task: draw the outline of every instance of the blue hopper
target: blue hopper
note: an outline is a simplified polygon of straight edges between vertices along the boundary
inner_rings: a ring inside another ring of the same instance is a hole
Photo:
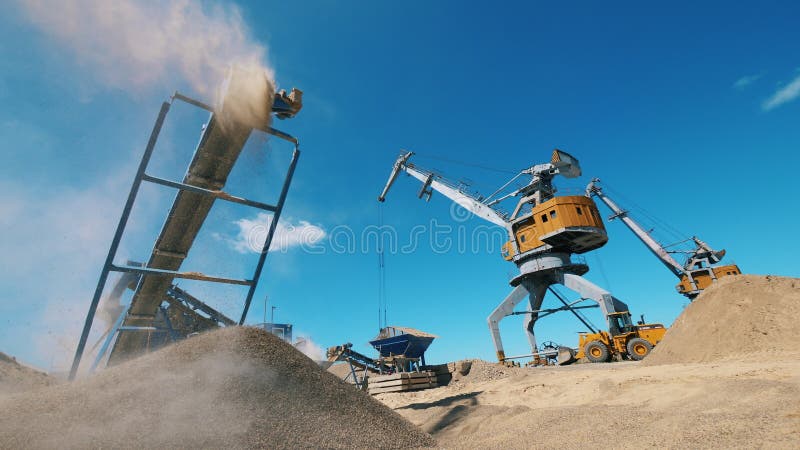
[[[398,356],[402,356],[406,358],[424,358],[424,353],[437,336],[411,328],[389,326],[382,329],[379,334],[375,339],[369,342],[380,354],[383,357]]]

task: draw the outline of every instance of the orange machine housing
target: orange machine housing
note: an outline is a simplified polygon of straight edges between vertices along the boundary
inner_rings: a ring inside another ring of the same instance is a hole
[[[596,205],[592,199],[585,196],[559,196],[546,201],[532,208],[531,212],[512,222],[512,231],[521,254],[548,244],[552,246],[554,250],[567,251],[571,253],[584,253],[603,246],[608,240],[603,222]],[[505,259],[511,261],[516,254],[512,241],[507,241],[502,248],[502,254]]]

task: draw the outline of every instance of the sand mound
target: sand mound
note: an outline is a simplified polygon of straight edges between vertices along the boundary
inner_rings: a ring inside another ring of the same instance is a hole
[[[800,362],[793,357],[777,360],[722,361],[717,363],[676,364],[646,367],[634,362],[607,364],[577,364],[565,367],[553,366],[525,370],[519,375],[487,382],[458,384],[432,389],[403,393],[381,394],[378,398],[435,437],[442,447],[450,449],[576,449],[599,448],[630,449],[657,448],[680,449],[800,449]]]
[[[0,448],[60,447],[81,448],[117,447],[206,448],[255,447],[268,448],[419,447],[433,445],[433,439],[369,396],[338,380],[291,346],[272,335],[254,328],[232,327],[194,337],[162,350],[104,371],[95,376],[76,382],[0,399]]]
[[[800,279],[770,276],[741,275],[723,278],[709,288],[687,307],[668,331],[663,340],[643,362],[644,365],[703,362],[741,358],[765,358],[800,352],[800,345],[795,337],[797,328],[796,321],[800,314]]]
[[[12,394],[57,384],[58,380],[44,373],[25,366],[19,363],[13,358],[0,351],[0,395]]]

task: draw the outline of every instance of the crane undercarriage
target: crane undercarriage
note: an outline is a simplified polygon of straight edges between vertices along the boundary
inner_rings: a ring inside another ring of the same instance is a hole
[[[583,298],[595,301],[600,307],[604,317],[608,317],[611,313],[628,311],[627,305],[606,291],[581,276],[589,270],[585,264],[573,264],[568,253],[543,255],[536,258],[536,262],[541,264],[541,269],[523,274],[515,278],[511,283],[514,288],[509,294],[492,312],[487,319],[489,328],[499,361],[506,361],[506,357],[499,329],[499,324],[502,319],[513,314],[515,307],[527,297],[529,301],[527,307],[528,314],[524,315],[523,326],[535,360],[538,350],[534,327],[539,315],[545,295],[552,285],[558,284],[578,293]]]

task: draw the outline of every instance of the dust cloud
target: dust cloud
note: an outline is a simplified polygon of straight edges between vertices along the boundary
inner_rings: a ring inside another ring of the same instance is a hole
[[[238,8],[234,5],[178,0],[169,2],[122,0],[113,1],[97,0],[64,0],[56,2],[44,0],[18,0],[24,15],[35,27],[74,54],[77,62],[100,81],[108,86],[128,91],[139,91],[161,84],[172,85],[178,80],[187,81],[196,93],[205,98],[216,99],[218,88],[232,66],[242,68],[244,73],[257,74],[259,85],[265,77],[270,90],[274,84],[274,72],[266,63],[267,50],[265,46],[253,40]]]
[[[325,360],[325,351],[308,336],[300,336],[294,346],[298,350],[314,361],[321,361]]]

